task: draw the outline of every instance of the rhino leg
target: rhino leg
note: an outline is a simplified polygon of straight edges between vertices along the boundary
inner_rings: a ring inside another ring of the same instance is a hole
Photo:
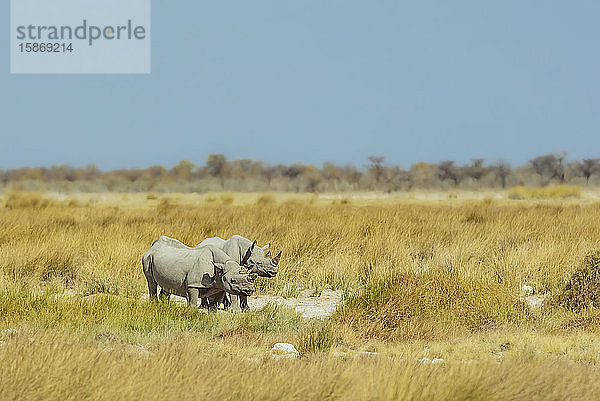
[[[231,298],[226,292],[223,292],[223,300],[222,300],[224,307],[224,309],[226,309],[230,307],[232,305]]]
[[[238,312],[242,311],[240,300],[240,296],[232,295],[231,296],[231,300],[230,304],[233,312]]]
[[[188,305],[193,307],[197,307],[198,305],[199,294],[199,290],[198,288],[194,288],[188,287],[187,291],[187,295]]]
[[[224,292],[216,294],[215,294],[209,297],[208,300],[209,305],[209,309],[213,310],[218,309],[221,303],[224,303]]]
[[[239,298],[240,309],[243,311],[249,310],[248,301],[248,296],[244,295],[241,295],[237,298]]]
[[[209,298],[205,297],[202,297],[201,300],[201,308],[209,309]]]

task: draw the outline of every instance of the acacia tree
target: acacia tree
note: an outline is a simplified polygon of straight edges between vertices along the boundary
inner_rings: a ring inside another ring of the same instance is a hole
[[[505,161],[501,159],[496,162],[492,169],[497,179],[499,179],[501,183],[503,189],[506,188],[507,179],[511,173],[511,168],[510,164]]]
[[[187,181],[191,179],[195,165],[194,163],[188,160],[181,160],[172,170],[173,174],[177,177],[183,180]]]
[[[542,186],[546,185],[554,178],[558,179],[560,183],[564,183],[565,181],[564,161],[566,157],[566,152],[555,154],[548,154],[540,156],[530,160],[530,164],[535,173],[539,175]]]
[[[370,162],[369,170],[375,178],[377,184],[379,184],[384,174],[384,170],[383,163],[385,160],[384,156],[375,155],[371,155],[367,157]]]
[[[465,168],[465,175],[471,178],[479,185],[481,178],[486,174],[486,169],[483,165],[484,158],[477,158],[472,160],[472,164]]]
[[[462,173],[459,167],[454,164],[454,161],[442,161],[438,166],[438,177],[440,180],[442,182],[448,179],[452,181],[456,187],[459,185],[462,179]]]
[[[586,178],[586,185],[589,184],[590,177],[595,174],[600,173],[600,159],[583,159],[583,162],[575,162],[574,170],[576,175]]]
[[[322,175],[325,180],[333,183],[333,187],[337,192],[338,185],[341,180],[341,171],[339,167],[329,162],[323,164],[322,170]]]
[[[218,177],[221,184],[221,188],[224,188],[224,184],[226,176],[228,169],[228,162],[226,158],[223,154],[210,154],[207,159],[206,164],[207,169],[209,174],[214,177]]]

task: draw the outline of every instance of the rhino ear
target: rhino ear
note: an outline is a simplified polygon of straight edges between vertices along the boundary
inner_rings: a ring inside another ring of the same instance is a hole
[[[271,257],[271,253],[269,250],[265,255],[265,257],[270,258]]]
[[[251,256],[254,248],[256,245],[256,241],[254,241],[252,245],[250,247],[246,252],[241,262],[241,265],[246,265],[246,264]]]
[[[263,251],[267,251],[270,247],[270,243],[268,243],[268,244],[263,247],[262,246]]]
[[[220,266],[213,261],[212,263],[214,267],[215,273],[216,274],[222,275],[224,273],[224,269],[223,266]]]
[[[276,265],[278,264],[282,253],[282,251],[280,251],[277,256],[273,259],[273,263]]]

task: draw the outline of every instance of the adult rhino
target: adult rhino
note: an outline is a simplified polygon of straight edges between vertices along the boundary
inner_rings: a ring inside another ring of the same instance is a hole
[[[206,246],[211,246],[220,248],[230,257],[241,265],[247,268],[251,273],[255,273],[263,277],[274,277],[278,271],[278,265],[281,255],[281,250],[276,257],[272,258],[269,250],[267,254],[263,253],[269,249],[270,244],[260,247],[256,246],[256,241],[253,242],[239,235],[233,235],[227,240],[217,237],[207,238],[196,246],[197,249]],[[214,307],[213,303],[218,303],[223,302],[226,307],[232,304],[226,298],[225,293],[214,295],[211,299],[205,298],[202,299],[202,305],[206,307]],[[239,304],[239,308],[243,310],[248,309],[248,301],[246,295],[241,295],[237,297],[232,297],[232,301]]]
[[[197,306],[199,297],[210,297],[216,294],[227,293],[239,296],[249,296],[256,290],[253,283],[258,274],[249,273],[220,249],[211,245],[200,248],[191,248],[172,238],[160,236],[142,258],[143,271],[147,280],[150,297],[154,299],[157,295],[157,287],[161,286],[161,293],[172,293],[186,298],[190,306]]]

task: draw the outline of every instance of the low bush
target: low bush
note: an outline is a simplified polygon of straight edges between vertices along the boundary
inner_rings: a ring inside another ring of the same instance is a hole
[[[552,199],[577,198],[581,197],[581,188],[576,186],[564,185],[557,185],[555,186],[551,186],[539,188],[530,188],[522,186],[513,187],[508,192],[508,197],[511,199]]]
[[[41,193],[22,191],[13,191],[6,191],[4,195],[5,199],[5,207],[11,210],[16,209],[38,209],[45,208],[52,205],[53,201],[45,197]]]
[[[553,298],[553,303],[574,311],[581,311],[587,308],[596,308],[600,307],[600,252],[594,252],[587,255],[584,260],[583,266],[576,270],[565,285],[561,292]]]

